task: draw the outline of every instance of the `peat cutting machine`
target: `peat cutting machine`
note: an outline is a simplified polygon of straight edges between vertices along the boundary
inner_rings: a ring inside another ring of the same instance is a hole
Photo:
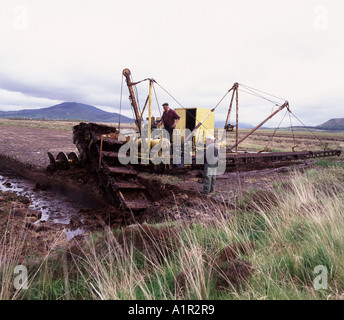
[[[227,95],[231,94],[229,106],[222,135],[217,137],[218,143],[225,147],[225,154],[226,170],[231,171],[235,170],[246,164],[267,164],[325,157],[340,156],[341,150],[331,150],[324,144],[323,150],[313,151],[295,151],[297,144],[293,146],[291,152],[270,152],[267,147],[258,152],[250,152],[238,149],[242,143],[269,120],[282,110],[286,110],[286,114],[292,114],[287,100],[279,104],[272,100],[272,96],[253,88],[241,84],[235,83],[215,107],[211,109],[197,108],[185,108],[165,89],[152,78],[148,78],[137,82],[133,82],[130,70],[124,68],[122,80],[125,79],[129,92],[129,98],[135,120],[136,129],[130,134],[122,134],[120,120],[117,128],[103,124],[91,123],[81,123],[73,127],[73,141],[80,154],[71,153],[67,155],[61,151],[55,159],[52,154],[48,153],[50,159],[49,172],[67,168],[73,163],[87,166],[97,173],[99,182],[107,197],[110,204],[116,208],[116,212],[122,212],[118,219],[125,223],[127,217],[135,216],[151,205],[147,189],[138,180],[138,173],[142,171],[173,174],[203,168],[196,160],[197,151],[204,152],[206,135],[210,134],[214,135],[214,112]],[[181,107],[174,109],[180,118],[174,134],[180,143],[180,149],[172,148],[156,127],[156,120],[152,115],[153,94],[159,107],[155,89],[156,84]],[[239,86],[242,91],[270,101],[279,107],[265,119],[239,139],[239,107],[238,96]],[[139,106],[136,86],[144,81],[149,83],[149,92],[142,109]],[[162,161],[158,163],[151,158],[149,150],[162,148],[157,154],[161,156],[163,148],[167,143],[168,156],[170,161]],[[132,151],[130,147],[134,142],[137,147],[137,161],[125,162],[122,156],[129,158]],[[227,133],[235,136],[235,142],[228,145],[225,138]],[[177,149],[182,160],[174,164],[173,157]],[[230,124],[229,120],[234,105],[235,111],[235,124]],[[185,164],[183,160],[187,155],[191,161]],[[191,145],[186,154],[184,148],[186,144]],[[148,115],[145,119],[145,111]]]

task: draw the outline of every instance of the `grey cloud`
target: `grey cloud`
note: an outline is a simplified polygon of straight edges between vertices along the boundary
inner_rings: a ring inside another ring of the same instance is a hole
[[[114,85],[105,83],[104,87],[101,87],[104,83],[98,84],[84,79],[79,83],[75,81],[74,83],[68,83],[67,80],[65,85],[55,84],[53,78],[51,82],[47,81],[42,85],[40,79],[20,79],[2,73],[0,76],[0,88],[13,92],[19,92],[30,97],[42,98],[63,101],[74,101],[91,104],[99,105],[112,106],[119,100],[116,88],[116,84]],[[112,87],[112,92],[110,91],[110,87]]]
[[[307,0],[304,5],[292,0],[282,3],[274,1],[250,2],[191,0],[186,2],[179,0],[163,2],[150,0],[147,4],[139,0],[126,1],[107,1],[101,4],[75,0],[66,12],[65,5],[68,1],[49,4],[38,1],[28,4],[30,15],[30,28],[20,33],[9,27],[0,29],[2,48],[0,55],[0,87],[13,92],[20,92],[28,97],[27,105],[34,103],[32,98],[79,102],[116,109],[120,101],[121,72],[124,67],[130,67],[135,81],[152,76],[167,89],[185,107],[213,107],[236,81],[288,99],[292,109],[306,124],[320,123],[324,118],[342,117],[343,57],[342,14],[344,6],[340,0],[329,3],[329,30],[316,30],[313,25],[315,0]],[[272,107],[246,97],[240,92],[239,100],[243,122],[257,122],[265,111]],[[127,89],[124,82],[122,102],[122,110],[131,113]],[[216,111],[216,117],[221,119],[225,116],[229,102],[225,101]],[[178,107],[172,98],[157,89],[160,104],[166,100]],[[142,105],[148,93],[147,87],[141,86],[139,90]],[[1,20],[1,27],[6,23],[6,15],[0,12]],[[3,0],[11,9],[12,1]],[[129,24],[127,12],[131,14]],[[7,16],[8,24],[13,24]],[[50,17],[47,12],[54,12]]]

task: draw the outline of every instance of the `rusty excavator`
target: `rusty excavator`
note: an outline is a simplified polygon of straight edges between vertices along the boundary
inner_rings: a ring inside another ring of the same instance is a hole
[[[168,156],[172,161],[157,163],[152,160],[149,152],[153,147],[157,148],[162,147],[164,142],[163,135],[152,134],[156,126],[156,120],[152,115],[152,108],[154,85],[158,85],[165,91],[154,79],[148,78],[137,82],[133,82],[130,70],[124,68],[123,73],[129,92],[129,98],[134,115],[136,128],[131,135],[124,135],[119,128],[96,123],[81,123],[73,127],[73,141],[79,151],[79,155],[73,152],[67,155],[63,152],[59,153],[56,158],[49,152],[50,162],[49,168],[54,170],[65,169],[76,163],[80,165],[87,164],[97,175],[100,185],[104,191],[110,204],[116,208],[116,212],[121,212],[120,220],[125,221],[126,217],[138,214],[151,205],[146,189],[138,180],[138,173],[142,171],[173,174],[203,168],[196,160],[197,150],[202,149],[204,153],[204,143],[206,134],[214,134],[214,112],[226,96],[231,93],[230,103],[223,131],[223,137],[218,137],[218,141],[225,147],[225,152],[226,171],[238,170],[240,166],[256,163],[268,165],[272,163],[338,156],[341,154],[341,150],[332,150],[324,146],[324,150],[312,151],[295,151],[295,144],[291,152],[270,152],[266,149],[256,152],[247,152],[239,149],[240,144],[266,123],[270,119],[282,110],[291,113],[288,101],[279,105],[277,109],[265,119],[239,139],[238,120],[239,109],[238,92],[240,84],[235,83],[215,107],[211,109],[197,108],[175,108],[176,113],[181,117],[175,130],[180,146],[179,153],[182,157],[186,156],[184,146],[189,143],[188,156],[192,160],[186,164],[182,161],[173,165],[173,154],[177,149],[171,148]],[[142,110],[140,110],[135,92],[136,86],[144,81],[149,83],[149,92]],[[133,161],[125,164],[121,150],[125,149],[124,156],[128,159],[131,151],[130,144],[135,142],[138,147],[137,152],[138,161]],[[227,145],[225,137],[227,131],[235,135],[235,143]],[[236,109],[236,120],[234,125],[228,122],[234,105]],[[148,117],[144,120],[144,113],[148,108]],[[253,90],[252,88],[243,86],[248,90]]]

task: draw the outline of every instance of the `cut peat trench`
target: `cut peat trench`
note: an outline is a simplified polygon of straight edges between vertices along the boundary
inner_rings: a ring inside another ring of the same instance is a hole
[[[57,195],[54,191],[43,188],[38,184],[16,174],[11,170],[0,167],[0,189],[3,193],[10,192],[14,193],[19,196],[27,198],[30,202],[29,209],[33,212],[40,212],[39,218],[34,223],[35,226],[42,227],[48,222],[49,225],[54,224],[64,225],[63,233],[64,232],[68,240],[72,239],[73,237],[81,234],[85,231],[83,228],[79,227],[71,229],[71,225],[70,222],[76,219],[82,224],[85,217],[79,214],[83,207],[63,196]]]
[[[22,163],[9,157],[0,155],[0,191],[5,192],[11,192],[15,193],[19,196],[23,196],[30,200],[30,204],[29,209],[36,211],[41,212],[41,217],[35,223],[36,227],[41,227],[47,224],[61,225],[68,240],[89,230],[96,229],[99,223],[94,220],[94,214],[106,208],[108,204],[102,197],[100,190],[96,190],[98,185],[85,185],[72,179],[75,177],[69,178],[72,172],[62,171],[60,176],[50,176],[40,168],[27,163]],[[88,171],[87,176],[93,176]]]
[[[25,178],[40,186],[44,189],[50,189],[57,194],[65,197],[87,208],[97,209],[105,207],[102,197],[94,189],[94,185],[93,187],[82,185],[82,181],[74,181],[69,179],[70,171],[61,171],[61,174],[52,176],[48,175],[45,171],[40,168],[27,163],[23,163],[0,154],[0,169],[3,168],[11,171],[20,177]]]

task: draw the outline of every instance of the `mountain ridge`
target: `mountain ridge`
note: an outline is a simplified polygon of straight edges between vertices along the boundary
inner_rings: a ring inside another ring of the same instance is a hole
[[[315,127],[315,128],[319,129],[328,130],[344,130],[344,118],[332,118],[326,122]]]
[[[35,119],[58,120],[78,120],[100,122],[119,122],[119,113],[112,113],[104,111],[96,107],[91,105],[74,102],[64,102],[50,107],[37,109],[27,109],[16,111],[0,111],[0,118],[22,118]],[[134,120],[125,116],[121,115],[121,123],[134,123]]]

